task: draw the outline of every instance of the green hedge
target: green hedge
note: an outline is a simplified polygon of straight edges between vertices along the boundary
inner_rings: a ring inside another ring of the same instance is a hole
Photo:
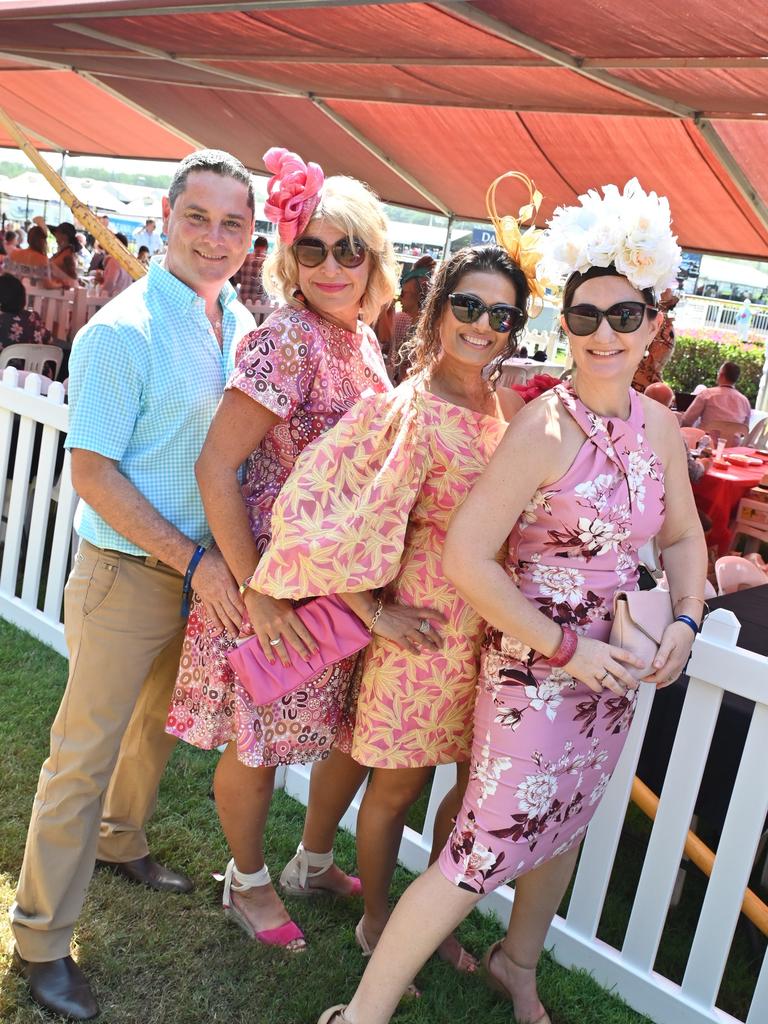
[[[741,369],[738,387],[754,407],[762,373],[764,355],[761,349],[756,348],[746,349],[740,344],[727,344],[707,339],[698,339],[677,335],[673,354],[663,371],[663,378],[674,390],[691,393],[696,386],[702,383],[709,387],[715,385],[718,368],[724,361],[735,361]]]

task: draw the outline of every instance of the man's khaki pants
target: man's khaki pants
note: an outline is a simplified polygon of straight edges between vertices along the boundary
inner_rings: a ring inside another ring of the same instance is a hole
[[[74,926],[81,911],[96,857],[116,863],[136,859],[148,854],[144,825],[154,809],[159,781],[175,742],[163,729],[177,671],[185,624],[180,615],[182,578],[169,567],[99,549],[82,540],[65,591],[65,633],[69,656],[69,675],[66,689],[51,731],[50,754],[42,767],[32,812],[16,898],[10,912],[13,932],[21,957],[37,963],[67,956]]]

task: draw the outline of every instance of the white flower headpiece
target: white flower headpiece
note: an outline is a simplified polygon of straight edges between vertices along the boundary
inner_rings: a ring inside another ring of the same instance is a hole
[[[611,264],[639,290],[650,288],[658,295],[666,288],[674,287],[682,253],[672,232],[669,204],[666,197],[660,197],[654,192],[646,193],[634,177],[624,186],[623,193],[613,184],[602,186],[603,197],[594,189],[579,197],[580,206],[558,207],[548,225],[542,242],[543,258],[537,269],[542,280],[554,283],[577,271],[583,273],[592,267],[606,267]]]

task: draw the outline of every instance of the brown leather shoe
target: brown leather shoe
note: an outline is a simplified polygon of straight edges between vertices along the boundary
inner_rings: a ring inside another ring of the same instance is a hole
[[[31,998],[41,1006],[59,1015],[71,1020],[87,1020],[97,1016],[101,1010],[94,997],[86,976],[70,956],[46,962],[33,962],[25,960],[14,949],[13,966],[27,981]]]
[[[109,870],[116,874],[121,875],[134,882],[145,885],[157,891],[180,893],[190,893],[193,889],[193,883],[187,876],[170,870],[157,862],[149,854],[141,858],[121,863],[96,860],[97,867]]]

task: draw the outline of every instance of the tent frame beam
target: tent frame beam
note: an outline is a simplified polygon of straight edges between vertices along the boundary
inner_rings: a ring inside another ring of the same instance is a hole
[[[451,218],[454,214],[440,199],[419,182],[416,178],[394,161],[377,145],[345,118],[333,111],[324,101],[312,97],[311,101],[314,107],[336,124],[340,129],[353,138],[371,154],[386,166],[445,216]]]
[[[634,84],[615,77],[605,72],[585,67],[583,60],[523,33],[496,18],[464,3],[459,10],[454,3],[436,2],[432,6],[475,27],[482,28],[497,37],[550,60],[553,65],[563,67],[612,90],[681,118],[693,119],[697,113],[694,109]]]
[[[161,4],[124,9],[81,11],[78,16],[88,20],[97,19],[117,19],[131,17],[217,13],[246,13],[262,11],[293,9],[307,9],[332,7],[348,7],[382,5],[401,5],[409,0],[243,0],[217,3],[204,0],[197,2],[191,0],[187,3],[179,6],[167,6]],[[50,20],[51,14],[19,14],[6,17],[4,21],[21,21]],[[457,3],[463,3],[467,0],[453,0]]]
[[[708,118],[698,117],[695,122],[696,127],[716,156],[739,191],[762,225],[768,234],[768,207],[756,190],[729,147]]]
[[[231,63],[278,64],[311,64],[321,66],[399,66],[459,68],[463,67],[524,68],[551,67],[551,60],[541,57],[487,57],[432,56],[415,54],[380,57],[376,56],[318,53],[291,54],[285,53],[260,54],[231,52],[206,54],[174,53],[175,59],[202,61],[209,64]],[[768,69],[768,57],[724,57],[577,58],[582,67],[596,70],[669,69],[695,70],[726,69]],[[89,49],[73,47],[60,48],[40,46],[14,48],[14,56],[66,57],[117,58],[121,60],[140,60],[145,56],[130,50],[118,53],[113,49]]]

